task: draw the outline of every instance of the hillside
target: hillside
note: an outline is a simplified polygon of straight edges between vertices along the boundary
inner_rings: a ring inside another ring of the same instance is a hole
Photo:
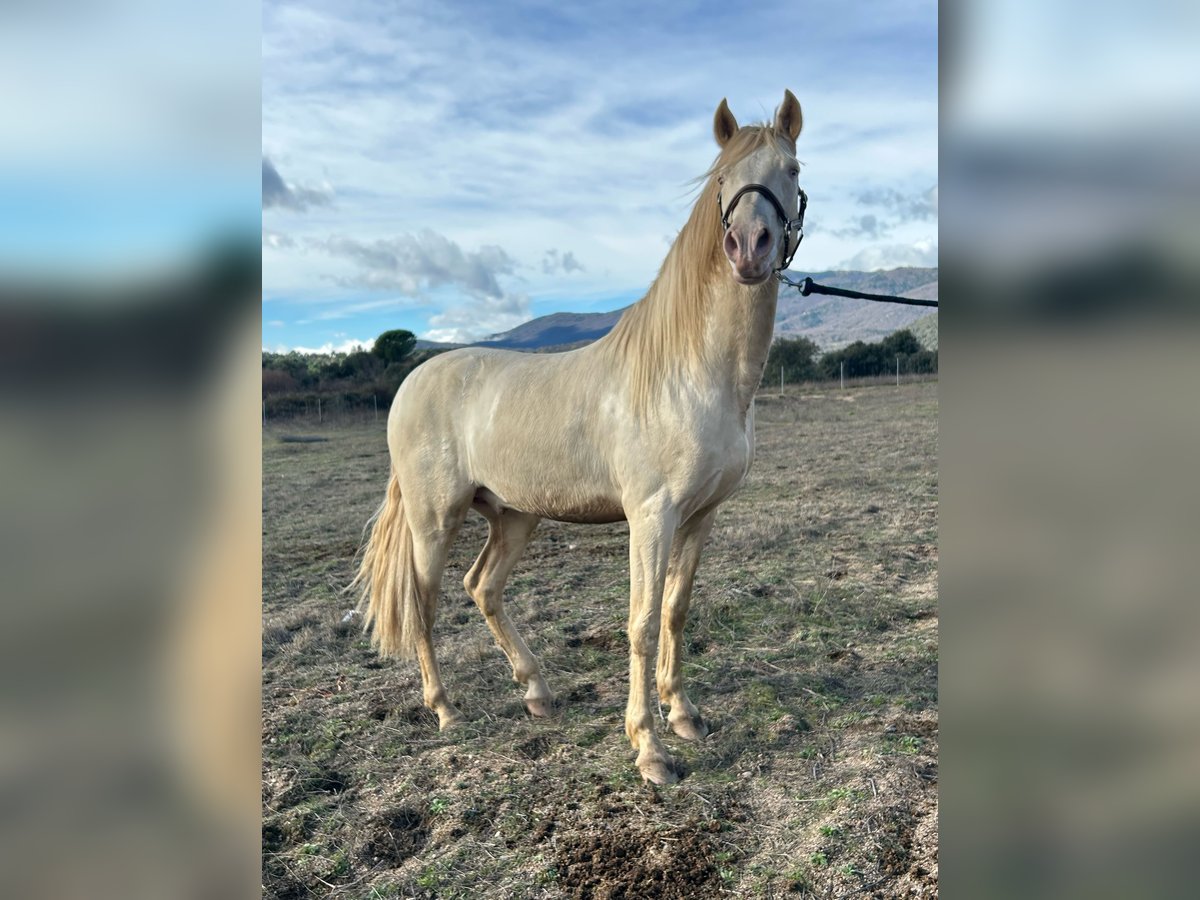
[[[805,336],[815,341],[824,349],[837,349],[856,340],[871,341],[878,340],[927,316],[928,308],[817,295],[802,297],[797,290],[783,285],[780,292],[776,318],[776,336]],[[610,330],[625,310],[620,309],[603,313],[557,313],[537,318],[483,341],[478,345],[523,350],[563,349],[596,340]],[[788,272],[794,280],[800,280],[807,274],[818,283],[861,291],[933,299],[938,298],[938,268],[905,267],[881,272],[829,271],[809,273]]]
[[[797,290],[785,287],[781,290],[776,317],[776,335],[792,337],[803,336],[812,339],[824,350],[838,349],[857,340],[868,342],[876,341],[927,316],[929,308],[821,295],[801,296]],[[826,272],[810,276],[818,283],[868,292],[890,294],[921,299],[938,299],[937,269],[910,269],[893,270],[888,273]]]
[[[926,350],[938,350],[938,313],[935,311],[917,320],[908,326]]]
[[[528,350],[543,349],[547,347],[590,342],[602,337],[616,324],[625,309],[599,313],[556,313],[536,318],[503,333],[493,336],[478,345],[513,349]]]

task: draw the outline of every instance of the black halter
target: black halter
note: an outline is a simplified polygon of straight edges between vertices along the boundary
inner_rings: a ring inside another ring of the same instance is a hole
[[[770,189],[763,184],[752,183],[744,186],[735,193],[727,209],[722,209],[722,196],[720,191],[717,198],[723,228],[728,232],[729,226],[729,218],[741,197],[746,193],[755,192],[763,195],[777,213],[785,228],[784,260],[774,271],[778,273],[788,268],[803,237],[803,222],[808,200],[806,193],[798,186],[798,214],[796,219],[789,219],[782,204]],[[793,229],[795,229],[797,237],[795,246],[788,252]]]

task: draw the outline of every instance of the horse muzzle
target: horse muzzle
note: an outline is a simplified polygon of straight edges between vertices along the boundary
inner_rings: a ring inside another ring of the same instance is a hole
[[[731,226],[726,232],[722,245],[723,250],[732,268],[733,279],[741,284],[748,285],[760,284],[771,276],[777,253],[778,236],[772,235],[769,229],[756,220],[746,223]]]

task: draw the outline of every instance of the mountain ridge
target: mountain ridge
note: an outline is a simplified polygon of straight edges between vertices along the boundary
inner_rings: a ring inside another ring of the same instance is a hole
[[[835,350],[857,340],[870,341],[878,340],[927,316],[928,308],[821,295],[801,296],[796,289],[783,285],[780,292],[775,325],[775,337],[809,337],[824,350]],[[470,345],[474,346],[543,352],[580,346],[600,338],[613,327],[628,307],[610,311],[594,313],[557,312],[539,317]],[[799,282],[807,275],[818,283],[860,291],[926,299],[938,299],[938,267],[900,267],[891,270],[869,271],[830,270],[806,273],[790,270],[785,274]],[[459,345],[422,341],[417,345],[423,348],[448,348]]]

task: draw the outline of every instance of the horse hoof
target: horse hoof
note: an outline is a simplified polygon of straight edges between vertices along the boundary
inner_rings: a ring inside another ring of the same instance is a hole
[[[530,715],[539,718],[543,718],[550,717],[554,711],[554,704],[552,699],[548,698],[542,698],[534,699],[526,698],[523,703]]]
[[[639,762],[638,767],[644,781],[651,782],[657,785],[664,785],[673,784],[679,781],[679,777],[672,767],[665,761],[658,759],[653,759],[645,762]]]
[[[445,713],[439,713],[439,730],[443,732],[464,724],[466,720],[464,716],[456,710]]]
[[[698,742],[704,740],[709,734],[709,730],[701,718],[697,717],[683,717],[670,722],[671,728],[676,735],[686,740]]]

